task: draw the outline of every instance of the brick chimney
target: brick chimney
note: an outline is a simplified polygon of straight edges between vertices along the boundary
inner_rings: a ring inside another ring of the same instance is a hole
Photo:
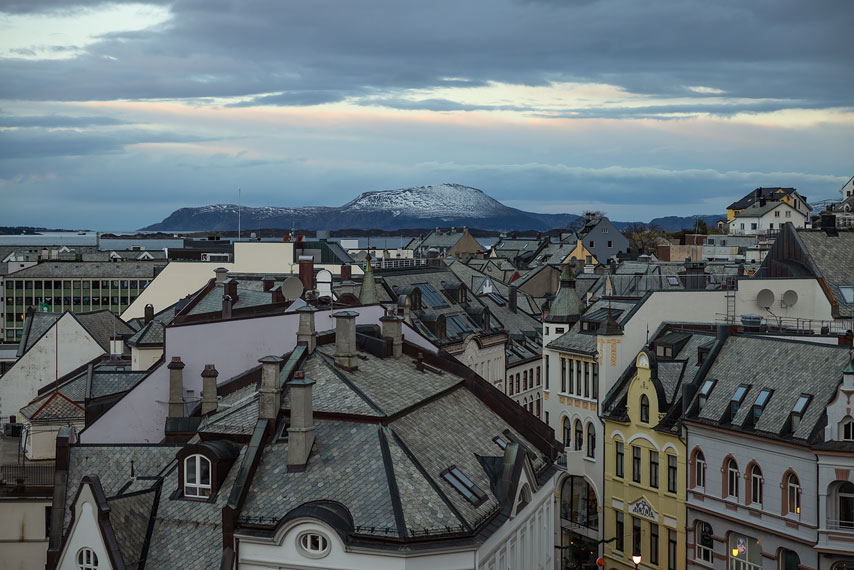
[[[218,372],[213,364],[206,364],[204,369],[201,374],[202,380],[202,393],[201,414],[204,415],[217,411],[218,406],[217,391],[217,382]]]
[[[351,280],[352,276],[351,270],[351,266],[346,264],[342,264],[340,268],[340,279],[343,283],[345,281]]]
[[[315,312],[318,310],[308,304],[295,310],[299,315],[299,326],[297,334],[297,345],[306,345],[308,354],[312,354],[316,347],[316,343]]]
[[[276,421],[281,405],[281,393],[279,380],[280,372],[280,363],[284,360],[276,356],[267,356],[258,360],[262,365],[262,371],[261,386],[259,392],[259,419],[268,419],[271,423]]]
[[[237,303],[239,298],[238,287],[238,281],[233,278],[228,278],[224,283],[224,294],[230,296],[233,304]]]
[[[349,371],[357,370],[356,322],[356,317],[360,314],[355,311],[340,311],[332,315],[336,320],[336,340],[334,357],[336,366]]]
[[[299,256],[298,260],[299,268],[299,277],[303,285],[304,291],[309,291],[314,289],[314,283],[313,266],[314,260],[312,256]]]
[[[171,362],[166,366],[169,370],[169,391],[168,418],[180,418],[185,416],[183,392],[183,369],[185,365],[181,360],[180,356],[173,356]]]
[[[231,318],[232,314],[232,298],[228,295],[224,295],[222,299],[222,319],[227,320]]]
[[[274,288],[270,291],[271,295],[271,303],[285,303],[286,301],[284,294],[283,294],[281,286],[279,286]]]
[[[290,425],[288,429],[288,437],[287,466],[289,472],[304,471],[315,439],[315,429],[313,418],[312,388],[315,382],[305,377],[304,371],[296,371],[293,378],[288,384],[290,392]]]
[[[144,308],[144,324],[147,324],[153,320],[154,314],[154,306],[151,304],[146,304]]]
[[[382,336],[392,340],[392,354],[394,358],[399,358],[402,354],[402,318],[394,314],[394,311],[390,311],[388,314],[380,318],[382,329]]]
[[[268,275],[262,278],[263,292],[269,292],[273,289],[275,285],[275,281],[273,277]]]
[[[220,284],[224,282],[227,278],[227,269],[222,267],[218,267],[214,271],[216,278],[216,284]]]

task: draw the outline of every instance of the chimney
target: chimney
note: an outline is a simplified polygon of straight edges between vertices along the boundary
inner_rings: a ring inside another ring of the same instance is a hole
[[[231,319],[232,313],[232,298],[228,295],[224,295],[222,301],[222,319],[225,320]]]
[[[201,414],[204,415],[217,411],[218,406],[217,391],[217,382],[218,372],[213,364],[206,364],[204,369],[201,374],[202,380],[202,393]]]
[[[111,359],[116,360],[120,359],[124,351],[124,343],[121,336],[110,336],[110,353]]]
[[[227,278],[223,285],[224,289],[224,294],[229,296],[232,300],[232,304],[236,304],[239,298],[238,293],[238,281],[233,278]]]
[[[224,267],[219,267],[214,270],[216,277],[216,283],[219,284],[223,283],[227,277],[227,269],[223,268]]]
[[[299,315],[299,326],[297,334],[297,345],[306,345],[308,354],[312,354],[316,347],[315,312],[318,310],[308,304],[295,310]]]
[[[351,280],[352,276],[351,270],[351,266],[347,264],[342,264],[340,270],[340,278],[341,282]]]
[[[513,313],[517,312],[517,286],[513,285],[510,285],[509,290],[509,308]]]
[[[288,383],[290,391],[290,424],[288,428],[288,435],[287,466],[289,472],[304,471],[315,439],[315,427],[313,421],[312,387],[315,382],[305,377],[304,372],[299,370],[294,373],[293,379]]]
[[[851,330],[847,330],[844,334],[839,334],[837,338],[839,346],[843,346],[854,347],[854,334]]]
[[[336,341],[334,358],[336,366],[348,371],[355,371],[357,367],[356,324],[356,318],[359,313],[355,311],[340,311],[332,315],[336,320]]]
[[[821,229],[830,235],[834,236],[838,235],[836,232],[836,215],[829,213],[822,213],[820,219]]]
[[[147,324],[153,320],[154,314],[154,306],[151,304],[146,304],[144,308],[144,324]]]
[[[169,391],[168,418],[180,418],[185,416],[183,393],[183,375],[182,371],[185,365],[179,356],[173,356],[171,361],[167,366],[170,371],[169,378]]]
[[[285,303],[286,301],[284,294],[283,294],[281,286],[278,286],[271,290],[271,302],[275,304],[276,303]]]
[[[268,292],[272,291],[275,285],[275,281],[273,277],[268,275],[263,277],[262,281],[263,287],[263,292]]]
[[[418,352],[417,357],[416,366],[416,370],[422,372],[423,374],[424,370],[424,357],[423,352]]]
[[[259,392],[259,419],[266,419],[273,424],[276,420],[281,406],[280,373],[280,364],[284,360],[276,356],[267,356],[258,360],[262,365],[262,371],[261,384]]]
[[[298,259],[299,267],[299,277],[303,285],[304,291],[309,291],[314,289],[313,274],[313,264],[314,260],[312,256],[304,256],[300,255]]]
[[[402,325],[403,319],[395,315],[393,310],[386,315],[380,318],[382,325],[382,336],[392,340],[392,354],[394,358],[399,358],[402,354]]]
[[[342,296],[348,294],[355,296],[355,291],[356,283],[351,280],[345,280],[341,281],[339,289],[339,296]]]

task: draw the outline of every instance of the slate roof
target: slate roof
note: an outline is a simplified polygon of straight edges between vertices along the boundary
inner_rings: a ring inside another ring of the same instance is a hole
[[[760,206],[758,202],[751,205],[739,212],[735,213],[735,218],[754,217],[760,217],[773,210],[783,205],[789,206],[781,201],[770,201]]]
[[[509,285],[502,281],[491,275],[488,276],[482,272],[478,271],[472,267],[452,258],[443,260],[450,271],[473,292],[479,290],[484,281],[488,277],[493,285],[495,290],[505,299],[509,298]],[[538,316],[542,314],[542,309],[539,305],[536,299],[521,291],[517,291],[517,308],[522,311],[530,315]]]
[[[102,366],[98,365],[93,369],[91,389],[89,398],[98,398],[120,393],[129,390],[145,377],[149,371],[136,371],[126,370],[122,371],[110,370],[108,366]]]
[[[566,351],[577,351],[587,354],[591,354],[597,350],[596,334],[581,331],[580,326],[581,321],[589,321],[604,322],[609,306],[618,323],[624,325],[630,317],[629,313],[636,303],[627,301],[604,300],[600,299],[589,306],[578,322],[574,323],[563,335],[551,341],[546,347]]]
[[[21,410],[22,415],[28,419],[41,422],[58,421],[66,420],[71,421],[78,421],[83,419],[85,415],[83,407],[60,393],[55,392],[50,395],[26,407]]]
[[[823,421],[826,404],[834,397],[844,369],[849,363],[848,347],[810,343],[805,341],[738,335],[727,339],[704,378],[716,380],[705,405],[698,411],[693,407],[687,417],[705,423],[720,425],[739,386],[743,384],[750,387],[743,399],[737,414],[725,428],[736,431],[744,430],[775,438],[788,438],[785,428],[795,403],[802,393],[812,396],[798,427],[790,437],[807,442]],[[757,396],[763,388],[774,389],[773,393],[754,428],[745,427],[745,421]]]
[[[854,231],[839,231],[837,236],[828,236],[825,232],[802,230],[796,233],[805,246],[810,257],[818,268],[834,299],[839,305],[840,315],[850,317],[854,315],[854,303],[846,303],[839,286],[854,286]]]
[[[86,330],[91,334],[93,338],[106,352],[110,352],[110,339],[114,334],[119,335],[133,334],[135,331],[117,316],[113,313],[105,309],[105,310],[83,313],[71,313]]]
[[[53,325],[62,315],[61,313],[53,313],[35,312],[30,315],[31,322],[30,326],[25,335],[21,340],[21,347],[18,354],[20,356],[30,349]]]
[[[113,497],[107,501],[110,508],[110,521],[118,543],[121,556],[125,566],[129,570],[136,570],[139,566],[148,533],[148,529],[153,510],[156,506],[157,488],[152,488],[130,495]]]
[[[740,210],[748,207],[762,199],[771,200],[780,200],[785,196],[797,191],[793,188],[775,188],[771,187],[767,188],[761,187],[752,191],[742,198],[729,205],[726,209]],[[803,197],[805,201],[807,199]]]
[[[272,296],[270,292],[264,292],[238,286],[238,301],[232,305],[232,309],[239,309],[249,307],[269,305],[272,303]],[[216,286],[207,293],[187,314],[190,315],[213,312],[218,312],[222,310],[223,289],[222,286]]]

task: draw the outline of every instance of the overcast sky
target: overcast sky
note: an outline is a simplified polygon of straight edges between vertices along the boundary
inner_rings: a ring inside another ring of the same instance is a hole
[[[364,191],[453,182],[476,187],[509,205],[533,211],[578,213],[587,208],[601,209],[617,220],[648,220],[654,216],[722,213],[727,204],[758,186],[793,186],[813,200],[835,197],[854,169],[854,3],[849,0],[697,0],[434,0],[416,3],[403,0],[179,0],[174,2],[112,3],[66,0],[0,0],[0,224],[126,230],[157,222],[179,207],[236,201],[240,186],[244,204],[255,206],[341,205]]]

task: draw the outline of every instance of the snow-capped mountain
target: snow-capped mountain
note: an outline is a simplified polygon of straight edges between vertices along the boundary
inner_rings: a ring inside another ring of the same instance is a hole
[[[366,192],[340,207],[306,207],[294,208],[278,207],[240,208],[241,225],[244,229],[297,228],[308,230],[367,229],[392,230],[410,228],[427,228],[452,225],[460,227],[465,226],[488,230],[514,230],[531,229],[544,230],[564,226],[578,216],[570,214],[542,214],[526,212],[505,206],[478,189],[456,184],[443,184],[391,190]],[[233,204],[217,204],[194,208],[184,208],[177,210],[161,222],[142,229],[160,231],[237,230],[238,224],[238,206]]]

